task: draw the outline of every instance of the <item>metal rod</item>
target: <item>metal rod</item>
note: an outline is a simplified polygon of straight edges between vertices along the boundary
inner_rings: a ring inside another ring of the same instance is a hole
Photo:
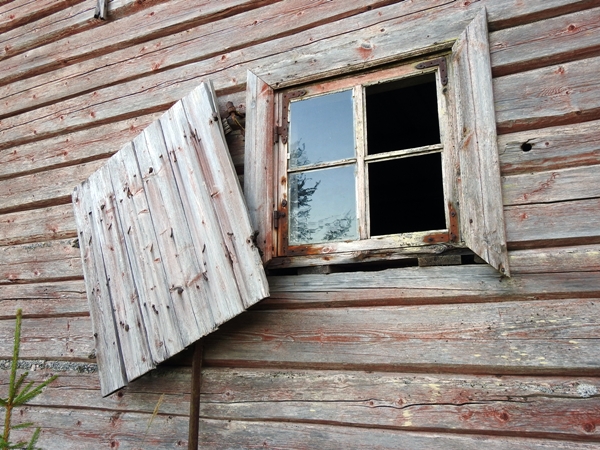
[[[199,446],[199,430],[200,408],[200,397],[202,377],[202,372],[203,346],[201,341],[197,341],[195,344],[192,366],[192,372],[190,406],[189,428],[188,445],[188,450],[198,450]]]

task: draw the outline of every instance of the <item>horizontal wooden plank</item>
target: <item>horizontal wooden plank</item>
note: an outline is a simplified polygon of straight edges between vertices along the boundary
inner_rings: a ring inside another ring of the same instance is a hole
[[[71,199],[71,194],[75,185],[86,179],[93,173],[105,164],[105,160],[97,160],[86,163],[59,168],[44,172],[40,172],[15,178],[0,180],[0,214],[27,209],[70,203]]]
[[[596,430],[596,414],[600,401],[596,394],[600,388],[599,379],[527,377],[401,374],[378,372],[230,369],[212,369],[203,370],[202,380],[204,393],[201,399],[202,417],[238,420],[257,420],[306,422],[402,429],[413,429],[459,433],[494,433],[600,440],[600,432]]]
[[[100,22],[98,27],[79,33],[76,39],[66,38],[48,42],[44,45],[33,49],[28,52],[0,61],[0,84],[8,83],[60,67],[65,64],[73,64],[82,60],[100,56],[115,50],[158,37],[181,31],[196,24],[205,23],[216,18],[229,15],[241,9],[252,9],[255,5],[260,6],[263,2],[257,3],[246,0],[226,0],[214,3],[208,0],[179,0],[154,4],[151,10],[145,9],[117,21]]]
[[[0,152],[0,179],[12,178],[59,167],[78,164],[109,157],[137,135],[149,124],[158,117],[158,114],[151,114],[137,117],[88,129],[78,132],[64,134],[53,138],[16,147]]]
[[[513,273],[541,273],[566,272],[600,271],[600,245],[594,244],[592,245],[587,245],[534,249],[518,250],[509,252],[509,259]]]
[[[501,76],[568,61],[597,55],[600,50],[600,8],[594,8],[553,18],[545,19],[542,26],[537,22],[498,31],[490,34],[490,50],[494,76]]]
[[[342,448],[361,450],[424,449],[477,450],[484,448],[488,450],[499,450],[523,448],[530,450],[589,450],[596,449],[598,444],[594,442],[581,442],[544,439],[507,437],[502,436],[467,435],[434,432],[430,433],[330,425],[280,422],[241,421],[200,419],[200,446],[204,449],[222,449],[224,445],[228,448],[244,448],[309,449],[338,450]],[[405,421],[411,421],[408,416]]]
[[[57,379],[32,401],[27,404],[33,406],[69,409],[84,409],[107,410],[125,412],[143,412],[152,413],[160,399],[160,413],[167,414],[185,415],[189,413],[189,393],[191,385],[191,369],[174,367],[159,368],[134,381],[118,392],[105,397],[101,396],[98,372],[92,370],[96,365],[92,363],[82,367],[83,363],[62,362],[47,362],[35,361],[22,361],[24,368],[18,372],[29,371],[28,380],[39,382],[53,375],[58,375]],[[0,381],[0,389],[6,391],[9,377],[1,376]]]
[[[51,408],[28,407],[21,410],[14,423],[32,422],[43,429],[37,445],[46,449],[77,450],[111,449],[128,450],[143,450],[187,449],[188,417],[169,414],[159,414],[130,412],[126,413],[98,410],[78,410]],[[11,433],[11,439],[30,438],[31,430],[18,430]]]
[[[23,300],[23,301],[40,299],[49,301],[52,300],[62,301],[65,303],[76,302],[80,301],[82,297],[85,297],[85,286],[83,280],[73,280],[71,281],[64,281],[41,283],[0,285],[0,301],[13,300]],[[28,312],[24,312],[25,317]]]
[[[525,245],[534,246],[546,241],[556,241],[556,245],[567,245],[571,242],[577,241],[579,243],[596,243],[600,235],[600,229],[598,225],[600,221],[600,198],[544,204],[509,206],[505,208],[505,219],[507,239],[509,246],[514,248]]]
[[[584,374],[599,373],[598,350],[600,339],[595,339],[600,323],[594,312],[600,309],[598,299],[573,299],[540,301],[392,307],[377,307],[250,311],[233,320],[207,338],[204,360],[208,365],[254,367],[357,368],[364,370],[407,371],[448,371],[464,373],[513,374]]]
[[[50,15],[62,9],[64,9],[83,1],[84,0],[39,0],[33,1],[25,0],[23,1],[13,2],[0,6],[0,33],[10,30],[36,20],[47,15]]]
[[[64,316],[87,316],[89,312],[85,288],[83,280],[25,284],[0,285],[0,320],[10,320],[14,319],[17,309],[22,309],[24,318],[35,317]]]
[[[492,268],[483,264],[446,267],[418,267],[391,269],[373,272],[334,273],[326,275],[276,276],[269,277],[271,296],[259,305],[264,308],[287,307],[324,307],[354,305],[377,305],[469,302],[586,297],[600,296],[600,278],[598,272],[532,274],[503,278]]]
[[[77,234],[73,214],[73,210],[70,204],[57,206],[28,211],[0,215],[0,246],[4,246],[69,238],[76,238]]]
[[[505,76],[494,79],[494,94],[499,134],[574,123],[586,120],[594,120],[600,118],[600,83],[595,82],[595,75],[600,69],[600,56]]]
[[[287,37],[259,44],[253,47],[229,51],[216,61],[211,58],[157,73],[145,78],[98,90],[31,113],[26,113],[3,121],[4,130],[0,132],[3,148],[84,127],[90,124],[138,115],[144,112],[163,110],[190,91],[202,77],[210,74],[218,89],[239,88],[245,78],[246,69],[260,69],[265,75],[272,74],[265,81],[276,84],[276,78],[286,77],[285,73],[310,74],[314,77],[330,75],[337,70],[348,71],[348,64],[356,69],[409,55],[425,47],[456,38],[471,18],[474,10],[482,7],[482,1],[470,7],[455,3],[456,17],[449,18],[444,7],[435,8],[428,12],[432,21],[437,17],[441,26],[432,26],[429,20],[422,32],[406,23],[403,16],[436,4],[434,0],[427,5],[404,2],[364,13],[359,16],[324,25]],[[564,2],[529,2],[525,5],[515,0],[507,2],[488,2],[490,20],[532,14],[536,11],[547,11],[564,5]],[[373,52],[366,61],[356,51],[363,42],[371,42]],[[340,57],[323,58],[323,51],[335,48]],[[152,101],[148,102],[148,91],[160,86],[160,95],[152,95]],[[294,62],[282,57],[288,49],[294,49]],[[402,36],[402,41],[393,41],[382,35]],[[385,39],[386,45],[380,45],[374,39]],[[406,35],[406,29],[411,29],[415,35]],[[324,66],[320,68],[315,66],[315,60]],[[247,61],[250,53],[254,61]],[[333,58],[337,61],[335,65],[330,64]],[[294,78],[294,82],[300,82],[300,78]]]
[[[73,245],[72,239],[0,247],[0,284],[41,282],[43,281],[79,278],[83,276],[80,250]]]
[[[112,52],[103,57],[103,65],[99,68],[96,60],[89,59],[78,64],[57,69],[51,75],[45,74],[20,81],[0,88],[0,96],[3,100],[4,109],[0,116],[12,115],[21,110],[57,101],[93,89],[97,89],[135,78],[146,77],[159,69],[164,70],[196,62],[214,57],[225,49],[229,52],[316,26],[333,19],[338,19],[389,3],[391,0],[371,0],[367,2],[326,2],[310,0],[295,1],[293,6],[288,2],[276,2],[261,8],[259,14],[254,10],[239,13],[234,16],[208,23]],[[194,7],[195,14],[201,12]]]
[[[600,165],[590,165],[592,166],[577,167],[540,172],[520,174],[502,177],[502,190],[503,202],[504,206],[559,202],[570,200],[588,199],[600,197]]]
[[[91,321],[89,317],[57,317],[55,318],[34,318],[24,319],[22,323],[20,357],[24,359],[49,360],[67,360],[92,362],[95,357],[94,342]],[[0,320],[0,359],[12,359],[12,353],[15,319]]]
[[[374,426],[398,429],[414,429],[442,431],[491,432],[516,435],[543,435],[556,438],[598,438],[597,430],[589,431],[590,416],[595,416],[599,400],[600,381],[596,378],[481,376],[443,374],[393,373],[337,370],[333,371],[203,368],[201,410],[205,419],[256,420],[334,423],[338,425]],[[98,374],[38,369],[30,372],[29,380],[42,381],[52,374],[59,374],[58,378],[30,403],[31,407],[88,408],[125,412],[152,412],[160,399],[160,414],[187,415],[191,372],[189,368],[160,368],[133,382],[121,391],[104,398],[99,398]]]
[[[498,139],[498,147],[502,174],[507,175],[537,171],[551,170],[588,165],[600,164],[600,122],[599,120],[564,126],[559,126],[500,135]]]
[[[8,30],[0,35],[0,60],[13,56],[42,45],[67,37],[101,25],[99,19],[94,19],[96,3],[87,1],[59,11],[53,14],[46,15],[34,21],[29,21],[18,27]],[[145,0],[141,2],[134,0],[108,0],[108,14],[111,21],[140,9],[145,8],[166,0]]]

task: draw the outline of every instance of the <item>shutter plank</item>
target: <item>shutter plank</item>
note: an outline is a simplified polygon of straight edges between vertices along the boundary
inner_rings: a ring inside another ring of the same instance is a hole
[[[148,345],[146,334],[138,304],[138,295],[134,284],[124,239],[121,234],[116,211],[116,204],[110,183],[110,175],[106,166],[90,176],[92,211],[92,226],[98,239],[103,260],[114,315],[116,331],[119,338],[127,379],[132,380],[144,374],[154,367]]]
[[[127,382],[118,338],[115,326],[111,302],[99,246],[99,240],[95,238],[92,228],[91,220],[92,202],[91,203],[90,181],[86,181],[76,188],[73,193],[73,202],[79,235],[79,241],[82,260],[88,301],[95,341],[97,363],[105,369],[100,372],[101,393],[105,396],[124,386]]]
[[[171,308],[163,312],[172,316],[179,326],[184,347],[189,345],[211,330],[213,321],[209,310],[202,311],[190,292],[190,286],[195,278],[202,277],[202,271],[195,257],[194,251],[178,191],[169,162],[160,124],[155,121],[138,137],[133,142],[145,189],[162,263],[166,274],[166,280],[171,299]]]
[[[168,313],[171,307],[170,299],[163,267],[142,180],[132,145],[127,144],[109,160],[109,170],[121,216],[122,230],[130,255],[132,270],[138,290],[141,314],[145,325],[153,361],[159,363],[180,351],[183,347],[180,337],[180,332],[177,320]]]
[[[197,151],[207,182],[207,186],[211,195],[220,226],[221,234],[227,247],[244,307],[249,307],[268,295],[268,286],[260,257],[253,243],[253,233],[239,182],[225,140],[216,104],[216,97],[212,85],[203,83],[182,100],[185,111],[191,125],[203,142],[203,148],[211,151]]]
[[[503,213],[493,96],[486,13],[484,8],[466,28],[454,45],[452,62],[457,95],[456,120],[456,132],[460,157],[460,213],[461,231],[463,239],[474,252],[495,268],[508,276],[509,272]]]
[[[98,299],[103,301],[105,317],[96,312],[117,338],[99,341],[100,353],[120,358],[125,374],[118,378],[110,372],[116,367],[114,361],[98,359],[104,394],[111,393],[212,331],[268,295],[268,286],[261,260],[252,240],[252,230],[239,183],[223,134],[212,85],[202,84],[118,152],[83,185],[89,192],[89,208],[81,206],[75,208],[79,230],[85,234],[87,209],[93,210],[88,232],[97,242],[91,247],[86,277],[89,297],[96,301],[95,284],[106,285]]]
[[[239,293],[235,285],[233,269],[229,261],[226,248],[220,237],[218,222],[200,165],[199,159],[188,149],[193,148],[192,139],[193,128],[189,124],[181,102],[177,102],[160,120],[171,163],[180,192],[198,259],[204,267],[204,272],[196,284],[199,294],[209,299],[209,304],[216,326],[237,314],[242,303]]]
[[[257,244],[262,254],[262,260],[266,264],[273,258],[274,254],[272,215],[275,208],[274,199],[274,163],[273,158],[274,146],[273,142],[274,128],[274,96],[273,89],[266,83],[249,70],[247,76],[247,87],[246,106],[248,113],[246,119],[245,152],[244,167],[244,193],[248,207],[251,222],[254,232],[258,232],[256,239]]]

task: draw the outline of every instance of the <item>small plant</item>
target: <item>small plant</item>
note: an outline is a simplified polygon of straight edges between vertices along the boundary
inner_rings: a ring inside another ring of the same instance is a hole
[[[57,375],[52,376],[47,380],[35,387],[33,381],[29,382],[25,387],[20,389],[28,376],[28,372],[23,373],[17,380],[16,374],[20,348],[20,339],[22,316],[22,310],[18,308],[16,316],[16,322],[14,340],[13,357],[11,365],[8,398],[0,398],[0,406],[5,408],[4,430],[0,440],[0,450],[18,449],[35,450],[41,450],[35,446],[40,434],[40,427],[36,428],[29,442],[23,441],[15,443],[10,443],[10,434],[11,430],[22,429],[33,426],[33,423],[23,423],[18,425],[12,426],[11,422],[13,409],[23,405],[41,393],[44,387],[56,379]]]

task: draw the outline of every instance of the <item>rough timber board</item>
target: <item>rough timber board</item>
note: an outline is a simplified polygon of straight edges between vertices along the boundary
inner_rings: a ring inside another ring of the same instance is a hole
[[[95,307],[112,314],[102,316],[102,326],[95,320],[96,334],[116,331],[117,345],[109,343],[100,352],[115,354],[123,360],[127,382],[136,378],[268,295],[268,288],[260,257],[252,241],[251,230],[238,180],[224,140],[212,87],[204,83],[179,102],[176,108],[146,129],[75,190],[73,198],[81,238],[80,247],[84,262],[95,258],[96,264],[86,266],[86,285],[93,318]],[[110,369],[99,363],[104,396],[126,383],[119,379],[106,380],[103,374]],[[186,206],[202,209],[207,230],[203,236],[192,238],[199,215],[186,210]],[[195,185],[182,182],[184,172],[198,180]],[[105,283],[105,295],[96,297],[94,287]],[[204,254],[221,253],[221,258],[205,258]],[[229,291],[232,296],[212,295],[217,291]],[[90,237],[85,235],[88,216],[91,227]],[[175,136],[183,137],[176,148],[173,144]],[[169,120],[174,114],[178,115],[178,120]],[[239,299],[232,304],[230,298]],[[185,190],[191,187],[201,190]]]
[[[452,49],[452,62],[456,87],[456,125],[455,130],[460,158],[460,218],[461,234],[468,247],[476,254],[505,275],[510,276],[508,261],[501,192],[494,107],[488,37],[486,10],[482,9],[457,40]]]

